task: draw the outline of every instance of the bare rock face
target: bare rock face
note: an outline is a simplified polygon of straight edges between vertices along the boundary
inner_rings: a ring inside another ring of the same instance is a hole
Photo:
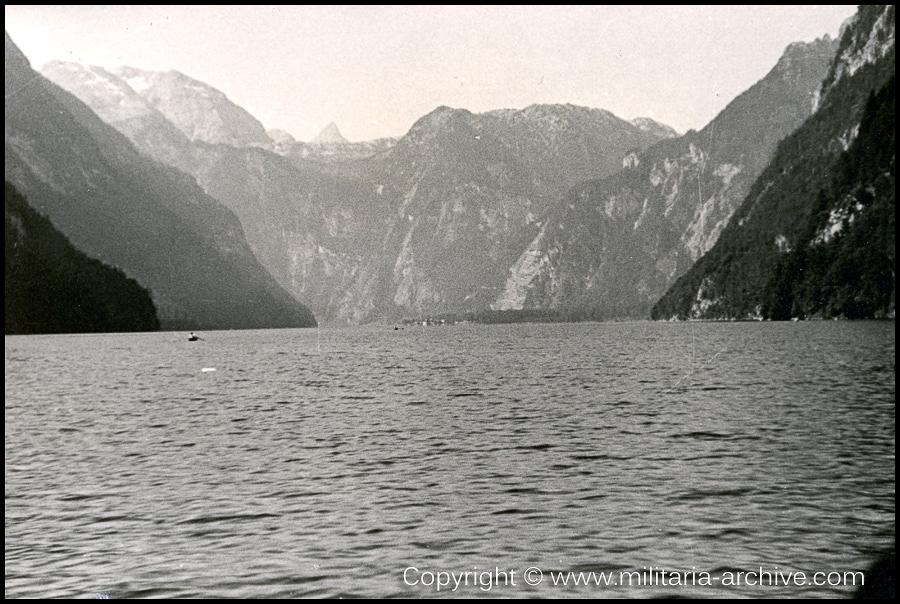
[[[863,66],[876,63],[895,50],[895,7],[891,5],[869,5],[863,7],[850,19],[842,25],[837,54],[822,85],[819,96],[824,97],[842,78],[852,76]]]
[[[128,67],[120,67],[111,71],[127,83],[134,91],[143,97],[191,140],[217,144],[225,144],[237,147],[256,145],[270,145],[272,142],[261,123],[246,111],[232,102],[219,90],[176,71],[162,72],[151,72]]]
[[[623,169],[609,177],[580,184],[570,190],[551,221],[537,234],[511,268],[503,292],[492,305],[497,309],[560,308],[582,318],[646,317],[654,301],[704,253],[711,248],[773,154],[779,141],[800,125],[812,112],[814,95],[833,55],[835,42],[825,39],[808,44],[792,44],[769,74],[737,98],[700,132],[691,131],[681,137],[664,139],[643,152],[630,153],[624,158]]]

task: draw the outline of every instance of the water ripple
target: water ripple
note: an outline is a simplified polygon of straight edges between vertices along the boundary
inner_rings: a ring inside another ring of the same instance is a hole
[[[170,334],[8,337],[6,349],[6,597],[422,597],[435,592],[402,583],[403,568],[456,571],[501,567],[564,572],[639,572],[648,567],[727,573],[768,568],[809,571],[862,569],[894,541],[894,324],[821,322],[801,324],[619,324],[464,326],[386,332],[382,329],[211,332],[203,348],[192,348]],[[610,588],[602,593],[620,597],[831,597],[848,595],[848,588],[779,587],[766,590],[713,588]],[[462,595],[513,597],[597,597],[597,588],[557,589],[546,585],[487,593],[471,588]]]

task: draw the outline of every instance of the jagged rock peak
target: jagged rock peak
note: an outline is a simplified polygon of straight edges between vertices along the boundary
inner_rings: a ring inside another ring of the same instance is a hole
[[[872,63],[894,51],[895,43],[895,12],[894,5],[861,5],[855,15],[844,23],[841,28],[838,50],[828,74],[823,82],[820,96],[824,97],[837,81],[844,77],[852,75],[865,64]]]
[[[330,145],[347,144],[350,142],[342,136],[338,128],[334,122],[331,122],[314,138],[310,142],[311,144],[318,145]]]

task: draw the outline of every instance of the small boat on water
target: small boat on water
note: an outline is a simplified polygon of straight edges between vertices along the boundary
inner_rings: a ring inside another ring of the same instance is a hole
[[[188,341],[195,341],[200,340],[199,336],[195,335],[192,331],[188,337]]]

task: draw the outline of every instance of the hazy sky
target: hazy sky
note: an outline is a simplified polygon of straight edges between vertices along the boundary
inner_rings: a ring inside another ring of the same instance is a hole
[[[567,103],[607,109],[625,119],[648,115],[680,131],[702,127],[731,100],[765,75],[774,66],[788,43],[836,35],[842,22],[855,13],[855,6],[670,6],[656,7],[526,6],[512,7],[358,6],[223,6],[5,6],[6,31],[37,69],[53,58],[109,67],[125,65],[154,70],[175,69],[219,89],[270,128],[286,129],[299,140],[309,140],[332,120],[350,141],[401,135],[419,118],[442,104],[478,112],[499,108],[522,108],[535,103]]]

